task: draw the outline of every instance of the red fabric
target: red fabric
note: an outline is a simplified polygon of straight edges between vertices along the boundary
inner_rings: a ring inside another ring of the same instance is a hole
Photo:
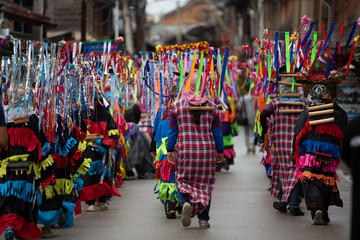
[[[18,215],[14,214],[10,214],[0,215],[0,235],[4,232],[7,227],[11,227],[13,229],[15,236],[16,239],[22,238],[25,239],[37,239],[42,236],[42,234],[41,230],[37,227],[37,223],[31,222],[29,222],[22,217]]]
[[[121,177],[119,176],[118,175],[115,179],[116,182],[118,186],[120,186],[124,184],[124,183]]]
[[[103,136],[107,136],[107,122],[93,122],[92,120],[90,124],[88,119],[84,119],[84,121],[88,127],[87,131],[88,130],[90,134],[95,134]]]
[[[309,125],[309,121],[307,121],[304,125],[303,129],[301,131],[297,137],[296,136],[295,145],[295,149],[292,156],[296,161],[296,162],[297,167],[299,163],[300,145],[300,141],[312,131],[312,127],[313,126]]]
[[[316,133],[321,134],[330,135],[339,138],[339,141],[342,142],[344,133],[343,132],[335,123],[328,123],[324,124],[316,125],[315,126]]]
[[[115,139],[111,139],[107,137],[106,136],[103,140],[102,138],[102,143],[113,148],[114,148],[116,144],[116,140]]]
[[[169,182],[170,180],[170,175],[171,171],[174,171],[174,165],[167,161],[169,160],[166,159],[162,161],[162,166],[160,174],[162,180]]]
[[[354,40],[350,54],[349,60],[347,64],[347,67],[345,75],[347,75],[350,68],[351,62],[353,57],[354,51],[355,42]]]
[[[14,128],[10,128],[8,129],[9,141],[10,139],[9,145],[12,146],[19,146],[28,148],[27,150],[30,152],[34,151],[37,147],[38,149],[38,160],[40,160],[42,156],[41,145],[41,144],[33,130],[28,128],[22,127],[19,128],[15,127]]]
[[[79,160],[83,153],[79,148],[71,157],[69,161],[71,165],[71,166],[72,169],[71,169],[73,172],[78,169],[73,169],[77,162]]]
[[[56,180],[54,173],[50,176],[50,177],[46,179],[41,181],[41,188],[43,189],[47,186],[51,184],[55,184]]]
[[[75,215],[78,215],[82,213],[81,206],[81,201],[79,198],[77,201],[76,199],[75,206],[75,210],[74,211]]]
[[[113,183],[111,186],[106,182],[102,183],[104,184],[96,184],[89,186],[83,187],[83,188],[80,192],[80,200],[83,201],[88,201],[96,199],[102,196],[112,195],[115,196],[121,197],[121,196]]]
[[[56,168],[67,168],[69,164],[68,158],[66,156],[62,156],[57,153],[53,154],[51,154],[52,158],[53,158],[56,165]]]
[[[86,133],[85,133],[78,128],[78,126],[75,126],[75,134],[78,141],[84,141],[84,140],[86,137]]]

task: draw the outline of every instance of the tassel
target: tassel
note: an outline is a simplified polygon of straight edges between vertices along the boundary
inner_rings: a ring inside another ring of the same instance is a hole
[[[326,153],[332,155],[332,157],[337,158],[341,157],[340,156],[340,147],[337,145],[331,143],[318,141],[308,139],[303,142],[300,147],[300,152],[304,152],[308,153],[311,152],[315,154],[317,152],[321,152]]]
[[[304,182],[307,180],[312,181],[316,180],[314,179],[322,180],[325,185],[332,186],[332,190],[333,192],[337,192],[336,181],[339,182],[340,182],[340,180],[337,174],[335,172],[334,177],[329,177],[322,174],[316,174],[308,171],[304,171],[301,176],[300,179],[303,183]]]
[[[2,184],[0,184],[0,196],[8,197],[9,196],[13,196],[27,202],[33,202],[34,197],[33,184],[23,180],[19,181],[8,181]]]
[[[339,141],[342,142],[344,133],[343,132],[335,123],[329,123],[325,124],[315,125],[316,133],[326,135],[330,135],[339,138]]]

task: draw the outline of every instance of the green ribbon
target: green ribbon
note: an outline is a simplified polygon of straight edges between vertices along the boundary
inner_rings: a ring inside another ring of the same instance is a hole
[[[288,74],[290,71],[290,57],[289,42],[289,32],[285,32],[285,40],[286,56],[286,70]]]
[[[180,91],[181,93],[183,82],[183,76],[184,68],[183,61],[181,58],[180,63],[180,81],[179,86],[180,84],[179,88],[179,92],[177,98],[174,103],[176,104],[178,102]]]
[[[195,96],[198,97],[199,93],[199,89],[200,85],[203,65],[203,52],[204,54],[203,50],[201,53],[200,64],[198,73],[196,85],[196,89]]]

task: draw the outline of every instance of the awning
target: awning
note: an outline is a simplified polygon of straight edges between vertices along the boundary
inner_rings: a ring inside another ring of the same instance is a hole
[[[43,25],[47,25],[54,26],[54,25],[50,23],[50,17],[37,13],[25,7],[21,6],[20,5],[9,0],[0,0],[0,11],[4,12],[6,17],[12,20],[28,24],[30,24],[38,26]]]

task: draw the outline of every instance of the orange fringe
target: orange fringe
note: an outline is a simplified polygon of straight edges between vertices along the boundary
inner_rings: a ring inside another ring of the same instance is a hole
[[[307,180],[313,181],[315,178],[319,180],[322,179],[324,184],[327,185],[332,186],[332,190],[333,192],[337,192],[336,181],[339,182],[340,182],[340,180],[337,174],[335,172],[334,177],[328,177],[322,174],[316,174],[308,171],[304,171],[300,176],[299,174],[299,178],[301,182],[305,182]]]

